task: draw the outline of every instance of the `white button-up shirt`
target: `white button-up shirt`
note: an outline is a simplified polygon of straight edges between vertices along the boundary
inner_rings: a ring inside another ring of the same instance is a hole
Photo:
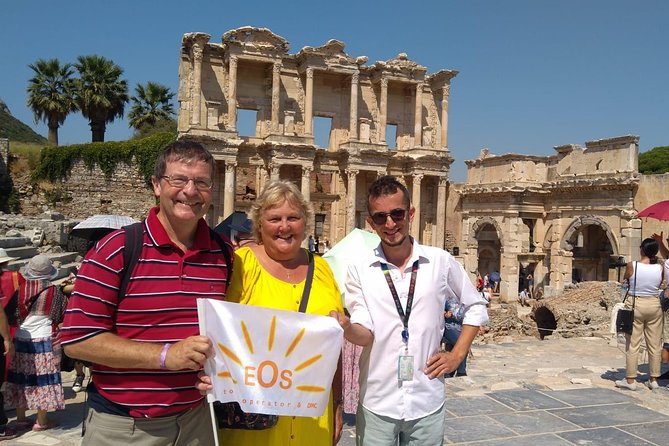
[[[439,350],[444,326],[444,304],[448,295],[457,296],[465,309],[463,324],[476,326],[485,325],[488,320],[486,302],[473,286],[464,269],[448,252],[438,248],[423,246],[414,241],[411,257],[403,273],[394,265],[388,264],[390,274],[405,313],[413,262],[420,260],[409,322],[408,354],[402,338],[403,322],[399,315],[380,264],[387,262],[380,244],[369,256],[362,255],[361,260],[349,266],[345,286],[345,296],[346,306],[351,316],[351,323],[357,323],[371,330],[374,335],[373,343],[363,349],[360,359],[360,402],[368,410],[376,414],[406,421],[424,417],[438,410],[445,401],[443,376],[430,380],[424,372],[428,358]],[[413,356],[413,379],[409,381],[398,381],[398,358],[402,355]]]

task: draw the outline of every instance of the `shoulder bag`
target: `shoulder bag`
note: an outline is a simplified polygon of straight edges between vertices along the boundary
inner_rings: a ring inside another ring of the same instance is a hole
[[[634,283],[632,295],[632,308],[623,308],[619,309],[616,318],[616,331],[619,333],[623,333],[631,335],[632,333],[634,318],[635,295],[636,281],[636,273],[637,265],[634,265]],[[629,294],[629,287],[623,300],[623,304],[625,302]]]
[[[226,403],[214,402],[214,411],[219,428],[252,430],[262,430],[274,427],[278,421],[278,415],[254,413],[245,413],[237,402],[228,402]],[[308,260],[308,269],[303,292],[300,303],[299,312],[305,313],[309,297],[314,269],[314,263],[313,254],[307,250]]]

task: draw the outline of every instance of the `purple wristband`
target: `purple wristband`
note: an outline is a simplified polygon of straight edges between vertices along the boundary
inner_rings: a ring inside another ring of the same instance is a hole
[[[160,356],[160,368],[161,370],[165,370],[167,369],[166,364],[166,359],[167,353],[172,344],[170,343],[165,343],[162,349]]]

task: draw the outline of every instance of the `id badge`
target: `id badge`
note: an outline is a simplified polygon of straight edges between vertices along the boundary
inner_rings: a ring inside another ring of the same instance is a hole
[[[411,381],[413,378],[413,356],[408,356],[404,355],[399,357],[398,362],[398,380],[403,381]]]

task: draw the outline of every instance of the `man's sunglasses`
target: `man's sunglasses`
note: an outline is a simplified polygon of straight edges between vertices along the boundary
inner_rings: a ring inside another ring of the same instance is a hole
[[[378,225],[382,225],[386,223],[388,215],[395,223],[403,221],[406,217],[407,213],[407,209],[397,208],[399,209],[394,209],[389,212],[378,212],[371,215],[371,219],[374,223]]]

